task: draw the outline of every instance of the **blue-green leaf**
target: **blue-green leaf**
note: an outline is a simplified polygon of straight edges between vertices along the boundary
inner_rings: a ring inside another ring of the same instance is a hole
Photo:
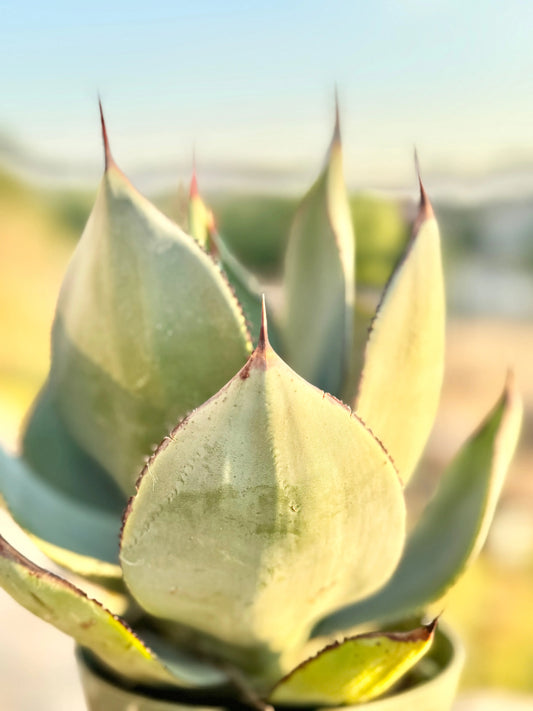
[[[421,182],[421,204],[413,235],[402,260],[394,272],[385,290],[373,321],[365,352],[365,358],[355,410],[389,450],[403,481],[407,483],[421,455],[434,422],[439,400],[444,367],[445,301],[438,225]]]
[[[373,596],[326,619],[316,629],[316,634],[327,634],[372,620],[396,619],[424,608],[439,599],[462,574],[483,545],[518,438],[522,414],[521,401],[510,379],[494,409],[475,433],[467,441],[445,472],[438,488],[409,537],[397,570],[383,589]]]
[[[49,484],[33,472],[24,461],[8,455],[0,449],[0,490],[10,512],[19,525],[27,531],[46,554],[61,565],[83,575],[121,577],[121,572],[118,562],[118,540],[121,522],[120,515],[70,497]]]
[[[349,359],[352,343],[353,314],[355,289],[354,266],[355,241],[342,167],[342,151],[337,117],[333,138],[324,169],[299,206],[290,232],[285,262],[285,316],[282,335],[287,362],[304,378],[327,392],[340,396],[344,380],[349,368]]]
[[[194,173],[191,183],[189,205],[189,230],[192,236],[209,252],[222,267],[246,317],[252,337],[258,337],[261,323],[261,288],[256,278],[238,259],[227,245],[217,229],[213,213],[204,201],[198,190],[196,174]]]

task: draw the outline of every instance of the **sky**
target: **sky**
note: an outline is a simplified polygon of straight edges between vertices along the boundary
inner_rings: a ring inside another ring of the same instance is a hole
[[[474,174],[533,162],[533,4],[523,0],[359,0],[240,2],[234,0],[81,2],[0,1],[0,135],[19,143],[40,159],[99,170],[102,161],[96,98],[102,98],[115,159],[127,173],[143,166],[188,165],[195,150],[200,174],[203,167],[234,165],[268,170],[316,170],[322,161],[332,127],[335,86],[340,100],[347,177],[350,183],[412,181],[412,149],[416,143],[423,165],[434,171]]]

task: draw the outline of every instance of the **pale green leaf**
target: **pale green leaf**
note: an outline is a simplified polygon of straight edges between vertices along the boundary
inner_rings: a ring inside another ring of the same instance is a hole
[[[209,209],[198,192],[196,173],[194,172],[191,182],[188,206],[188,232],[200,245],[204,249],[208,252],[212,252],[212,245],[209,233],[209,223],[211,219],[211,214]]]
[[[215,229],[212,230],[211,237],[212,241],[216,248],[217,257],[242,307],[245,316],[249,324],[250,332],[255,339],[259,333],[261,321],[261,288],[257,280],[235,256]]]
[[[24,461],[8,455],[0,448],[0,490],[10,512],[19,525],[27,531],[43,551],[61,565],[84,575],[120,577],[121,572],[118,562],[118,540],[121,523],[120,515],[70,497],[48,483],[30,469]]]
[[[191,234],[206,250],[210,252],[223,269],[234,292],[241,306],[253,337],[258,335],[261,322],[261,288],[255,277],[238,259],[233,253],[217,230],[213,213],[199,194],[196,174],[193,174],[190,191],[189,208],[189,229]]]
[[[354,601],[381,587],[397,565],[404,541],[405,511],[401,485],[389,457],[371,433],[345,406],[300,378],[273,351],[263,333],[258,346],[243,369],[220,392],[193,413],[166,439],[147,465],[126,516],[121,545],[121,561],[126,582],[135,599],[151,614],[188,625],[229,646],[240,645],[243,665],[253,664],[262,651],[274,656],[302,644],[315,620],[350,600]]]
[[[148,454],[177,421],[216,392],[245,361],[251,347],[242,312],[222,272],[198,244],[164,216],[133,188],[108,155],[107,167],[87,226],[71,261],[60,294],[52,336],[52,364],[47,388],[53,393],[59,417],[81,447],[114,477],[125,493],[129,494]]]
[[[36,615],[72,637],[81,645],[89,649],[114,672],[140,683],[161,683],[188,687],[202,685],[220,684],[226,679],[221,672],[195,660],[187,660],[182,666],[175,660],[169,665],[164,664],[129,628],[121,619],[113,615],[98,602],[87,597],[83,592],[67,581],[37,566],[20,554],[0,536],[0,584],[17,602]]]
[[[398,568],[385,587],[375,595],[326,619],[316,629],[317,634],[327,634],[372,620],[397,619],[425,607],[439,599],[460,576],[483,545],[518,438],[522,414],[521,403],[513,384],[509,382],[494,409],[480,427],[465,444],[444,474],[436,492],[410,536]]]
[[[421,205],[413,236],[402,260],[389,281],[374,319],[366,348],[364,363],[356,406],[356,411],[382,442],[390,453],[404,483],[408,481],[416,466],[432,428],[439,400],[444,364],[445,300],[441,260],[439,230],[426,194],[421,185]]]
[[[306,706],[352,704],[371,700],[383,694],[401,678],[429,649],[433,640],[434,624],[407,632],[390,633],[378,632],[359,635],[328,646],[314,657],[302,663],[275,686],[269,697],[269,701],[274,704]]]
[[[337,122],[325,168],[298,208],[290,232],[285,262],[285,314],[283,338],[287,362],[304,378],[327,392],[340,396],[345,375],[348,371],[349,356],[351,348],[355,284],[354,275],[354,260],[355,240],[342,169],[342,152]]]

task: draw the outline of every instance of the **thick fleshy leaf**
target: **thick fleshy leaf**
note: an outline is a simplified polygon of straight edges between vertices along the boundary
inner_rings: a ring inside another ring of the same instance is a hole
[[[360,711],[413,711],[413,709],[428,711],[449,711],[454,699],[465,657],[464,650],[460,642],[455,635],[450,635],[447,629],[447,634],[443,634],[441,625],[439,625],[431,649],[407,675],[400,683],[400,688],[396,689],[382,698],[365,703],[348,706],[336,707],[345,711],[349,709]],[[332,711],[332,707],[323,707]]]
[[[10,512],[19,525],[31,535],[37,545],[53,560],[63,566],[83,575],[105,577],[121,577],[121,570],[118,564],[118,540],[121,519],[118,515],[72,499],[48,484],[31,470],[24,461],[6,454],[0,447],[0,490]]]
[[[107,166],[89,221],[73,256],[61,290],[52,335],[52,364],[47,388],[52,392],[60,419],[79,445],[113,476],[125,493],[131,493],[145,458],[175,422],[218,390],[245,361],[252,346],[240,307],[220,269],[198,244],[158,211],[135,190],[113,162],[107,148]]]
[[[37,546],[49,557],[60,565],[86,577],[122,577],[118,563],[118,542],[122,516],[127,500],[116,484],[100,465],[80,448],[74,440],[59,417],[51,388],[45,385],[35,404],[23,440],[23,460],[16,461],[4,456],[0,464],[0,491],[6,499],[12,516],[33,538]]]
[[[189,230],[191,234],[206,250],[210,252],[223,269],[238,300],[248,323],[251,334],[256,337],[260,330],[261,318],[261,288],[255,277],[238,259],[226,244],[216,228],[214,216],[210,208],[205,203],[198,190],[196,173],[194,173],[191,182],[189,208]]]
[[[98,602],[87,597],[83,592],[67,581],[37,566],[18,552],[0,536],[0,584],[17,602],[36,615],[72,637],[81,645],[91,650],[97,657],[114,671],[139,683],[161,683],[189,687],[218,684],[225,682],[225,676],[218,670],[195,660],[185,659],[164,664],[129,628],[121,619],[113,615]]]
[[[219,641],[228,657],[237,646],[242,651],[239,663],[252,666],[259,657],[264,664],[264,674],[280,673],[267,662],[304,641],[312,624],[327,612],[378,589],[393,572],[403,547],[405,514],[401,485],[388,455],[366,427],[344,405],[305,382],[276,355],[266,339],[264,326],[259,344],[244,368],[215,396],[189,416],[162,444],[145,468],[125,518],[121,547],[121,560],[125,580],[134,597],[150,614],[188,625]]]
[[[383,694],[405,674],[429,649],[433,640],[434,624],[406,632],[391,633],[377,632],[351,637],[327,647],[312,658],[302,663],[275,686],[268,700],[274,704],[307,706],[352,704],[371,700]]]
[[[298,208],[290,233],[285,262],[285,315],[283,338],[287,362],[303,377],[327,392],[340,396],[344,379],[348,369],[349,354],[351,349],[355,285],[354,276],[354,259],[355,241],[348,200],[343,177],[341,142],[337,115],[335,130],[325,168]]]
[[[376,313],[366,347],[365,358],[355,410],[389,450],[404,483],[408,481],[416,466],[432,428],[439,401],[444,365],[445,302],[438,225],[421,182],[421,201],[419,213],[406,253],[390,279]]]
[[[316,634],[327,634],[373,620],[393,620],[424,608],[439,599],[460,576],[483,545],[489,528],[509,464],[517,443],[522,415],[522,406],[513,384],[509,381],[495,408],[480,427],[465,444],[444,474],[436,492],[408,539],[405,551],[396,572],[383,589],[375,595],[326,619],[317,628]]]
[[[190,187],[188,217],[188,233],[208,252],[212,252],[212,246],[209,233],[208,225],[210,217],[210,211],[203,200],[199,193],[197,183],[196,170],[194,169]]]
[[[251,333],[255,338],[259,334],[261,321],[261,288],[255,276],[248,271],[234,255],[216,230],[213,222],[213,228],[211,232],[211,240],[216,249],[217,257],[241,305]]]
[[[114,514],[119,519],[128,499],[110,476],[94,459],[85,452],[73,438],[58,411],[56,394],[48,382],[42,389],[29,414],[22,440],[23,457],[33,471],[46,485],[79,503]]]

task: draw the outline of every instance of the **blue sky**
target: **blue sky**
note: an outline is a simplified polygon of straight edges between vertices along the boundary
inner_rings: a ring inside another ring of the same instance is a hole
[[[319,164],[330,134],[334,86],[339,86],[348,178],[412,180],[411,148],[416,142],[424,162],[436,170],[481,171],[505,164],[533,161],[533,4],[523,0],[366,0],[239,2],[232,0],[185,2],[24,2],[0,1],[0,92],[0,129],[42,155],[66,162],[100,165],[96,96],[101,93],[116,159],[127,170],[143,164],[188,160],[195,144],[199,163],[222,162],[273,167],[315,166]]]

